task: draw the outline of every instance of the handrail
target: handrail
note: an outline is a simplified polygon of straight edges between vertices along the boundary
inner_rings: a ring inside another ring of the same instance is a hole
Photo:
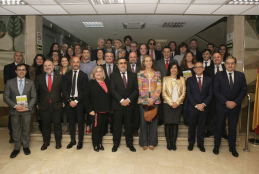
[[[247,94],[248,101],[248,105],[246,106],[248,106],[247,113],[247,121],[246,132],[245,147],[243,150],[246,152],[250,152],[250,150],[248,148],[248,143],[249,133],[249,129],[250,115],[250,108],[251,100],[250,95]]]

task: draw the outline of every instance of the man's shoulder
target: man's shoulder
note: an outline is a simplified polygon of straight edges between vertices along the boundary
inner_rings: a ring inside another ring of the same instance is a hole
[[[3,67],[5,68],[9,68],[16,65],[13,63],[15,62],[8,64]]]

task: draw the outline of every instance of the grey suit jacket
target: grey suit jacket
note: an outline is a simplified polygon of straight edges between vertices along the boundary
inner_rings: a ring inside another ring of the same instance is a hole
[[[17,112],[15,108],[13,107],[17,104],[16,100],[16,96],[20,96],[17,83],[17,77],[14,78],[9,80],[8,80],[5,86],[3,95],[3,99],[5,103],[9,106],[9,114],[12,115],[20,115],[33,113],[33,107],[36,102],[36,96],[37,98],[36,89],[34,83],[32,80],[25,78],[25,82],[23,94],[21,95],[27,95],[28,107],[29,110],[24,112]]]
[[[163,79],[163,77],[167,75],[166,67],[165,63],[165,59],[163,58],[164,59],[157,60],[156,63],[156,67],[158,70],[159,72],[160,70],[161,75],[161,79]],[[169,64],[173,62],[176,62],[178,65],[178,61],[174,59],[170,59]]]

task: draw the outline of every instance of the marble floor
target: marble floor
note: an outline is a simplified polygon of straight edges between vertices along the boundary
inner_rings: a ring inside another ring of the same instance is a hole
[[[77,151],[75,145],[71,150],[66,149],[66,144],[59,150],[55,149],[55,142],[51,143],[47,150],[42,151],[40,149],[42,142],[32,141],[30,143],[31,154],[27,156],[23,153],[22,149],[16,158],[10,160],[10,155],[13,149],[13,145],[8,142],[9,138],[8,131],[0,129],[0,174],[52,174],[65,174],[69,173],[74,174],[90,174],[94,173],[103,174],[108,173],[133,174],[155,174],[157,173],[162,174],[173,173],[190,174],[194,173],[203,174],[259,174],[259,146],[249,145],[250,152],[243,152],[245,136],[240,135],[240,146],[237,146],[237,151],[240,153],[238,158],[233,157],[229,151],[227,146],[221,146],[219,155],[214,155],[212,151],[213,146],[205,146],[206,152],[204,153],[200,152],[196,146],[192,152],[187,151],[187,146],[178,146],[176,151],[168,151],[165,146],[157,146],[154,151],[148,150],[144,151],[140,146],[135,146],[137,151],[134,153],[130,151],[125,145],[121,145],[116,153],[111,153],[112,144],[104,144],[105,150],[100,152],[93,151],[91,143],[84,143],[83,149]]]

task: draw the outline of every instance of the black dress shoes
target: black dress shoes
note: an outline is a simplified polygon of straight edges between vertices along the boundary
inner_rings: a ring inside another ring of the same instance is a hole
[[[94,146],[94,151],[99,152],[99,146]]]
[[[42,151],[47,149],[47,147],[51,144],[48,142],[44,142],[44,143],[41,148]]]
[[[104,150],[104,146],[103,148],[102,144],[99,144],[99,150]]]
[[[207,138],[214,135],[212,132],[208,131],[205,133],[205,137]]]
[[[76,142],[77,141],[73,140],[67,145],[67,149],[71,149],[75,144],[76,146]]]
[[[131,150],[129,151],[136,152],[136,150],[133,145],[134,144],[128,144],[127,147]]]
[[[189,126],[189,122],[188,118],[184,118],[184,124],[185,126]]]
[[[231,147],[230,146],[229,151],[233,153],[231,154],[235,157],[238,157],[239,156],[238,152],[237,152],[235,147]]]
[[[9,143],[14,143],[14,140],[12,136],[10,136]]]
[[[82,149],[83,145],[83,142],[78,142],[77,149],[78,150]]]
[[[13,150],[13,151],[10,156],[10,158],[15,158],[20,152],[20,150]]]
[[[192,151],[194,146],[193,144],[189,144],[188,149],[190,151]]]
[[[228,135],[226,134],[222,134],[222,137],[227,140],[228,140]]]
[[[27,147],[28,148],[23,148],[24,153],[25,155],[29,155],[31,152],[29,148]]]
[[[198,144],[197,146],[200,150],[201,152],[205,152],[205,149],[203,144]]]
[[[62,146],[60,141],[57,141],[56,144],[55,148],[58,149],[60,149]]]
[[[171,143],[168,139],[167,144],[167,148],[170,152],[171,148]]]
[[[219,154],[219,146],[217,145],[215,145],[213,151],[214,154],[217,155]]]
[[[172,140],[171,141],[171,149],[175,151],[176,151],[177,147],[176,146],[176,141]]]
[[[119,146],[116,144],[115,143],[112,149],[112,152],[116,152]]]

